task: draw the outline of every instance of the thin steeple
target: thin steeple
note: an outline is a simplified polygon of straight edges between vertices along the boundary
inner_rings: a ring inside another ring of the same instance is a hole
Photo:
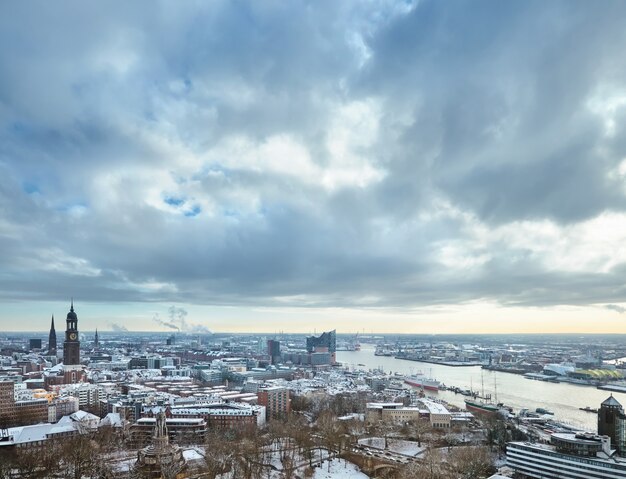
[[[56,355],[57,343],[56,333],[55,329],[54,320],[54,315],[52,315],[51,321],[51,325],[49,333],[48,344],[48,354],[53,356]]]

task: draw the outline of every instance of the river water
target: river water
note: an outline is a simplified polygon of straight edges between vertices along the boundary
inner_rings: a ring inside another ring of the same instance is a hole
[[[579,408],[589,406],[595,409],[612,393],[589,386],[581,386],[563,383],[552,383],[527,379],[520,375],[483,370],[479,366],[465,367],[455,367],[397,359],[392,357],[374,356],[374,345],[362,345],[361,351],[337,351],[337,361],[353,369],[369,369],[380,368],[386,372],[409,374],[421,372],[427,377],[433,377],[448,386],[455,386],[464,389],[472,389],[480,392],[484,383],[484,392],[495,398],[497,393],[498,401],[514,408],[514,413],[523,407],[533,411],[539,406],[554,412],[557,420],[592,431],[597,431],[597,415],[579,410]],[[464,396],[448,391],[431,393],[455,406],[464,407]],[[626,407],[626,393],[613,393],[614,397]]]

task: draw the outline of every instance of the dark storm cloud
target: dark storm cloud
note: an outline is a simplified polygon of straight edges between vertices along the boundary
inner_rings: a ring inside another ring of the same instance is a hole
[[[554,264],[553,251],[515,233],[516,223],[547,221],[565,237],[589,220],[624,210],[625,107],[623,2],[606,2],[600,8],[587,2],[380,2],[298,2],[126,3],[91,5],[76,3],[0,6],[0,261],[0,297],[7,299],[56,299],[73,294],[92,301],[149,301],[236,305],[273,305],[405,308],[483,300],[522,306],[561,304],[617,303],[622,300],[626,258]],[[158,324],[194,332],[179,311]],[[596,263],[609,264],[602,272],[593,270]]]
[[[487,221],[500,223],[522,218],[550,218],[561,223],[593,217],[607,208],[624,209],[623,181],[612,181],[605,176],[626,155],[623,144],[608,153],[605,149],[613,142],[605,138],[602,123],[587,106],[600,87],[624,85],[626,65],[620,52],[626,41],[621,19],[626,11],[622,2],[610,2],[590,12],[582,2],[517,2],[477,2],[456,2],[453,8],[428,1],[384,30],[371,41],[375,53],[368,75],[363,78],[363,88],[372,89],[384,95],[394,108],[411,108],[414,122],[403,132],[406,148],[391,166],[394,170],[430,176],[431,183],[464,208],[471,208]],[[389,175],[389,182],[398,183],[398,175]],[[618,137],[624,136],[621,122],[617,127]]]

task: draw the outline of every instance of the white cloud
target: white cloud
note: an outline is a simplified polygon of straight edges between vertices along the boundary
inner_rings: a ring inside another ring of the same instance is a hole
[[[380,0],[365,2],[218,3],[209,8],[193,3],[175,6],[132,3],[68,11],[60,6],[32,10],[16,3],[0,6],[0,59],[7,68],[0,80],[0,257],[7,273],[0,277],[1,296],[55,296],[79,284],[92,299],[133,301],[174,300],[242,306],[354,307],[418,309],[480,301],[507,304],[616,304],[626,278],[626,163],[622,39],[626,38],[619,1],[589,15],[586,3],[546,8],[539,2],[516,7],[496,1],[483,10],[475,5]]]
[[[68,254],[56,248],[44,249],[36,251],[34,256],[24,261],[24,266],[33,270],[48,271],[77,276],[96,277],[101,276],[102,270],[91,265],[89,261],[83,258],[75,257]]]

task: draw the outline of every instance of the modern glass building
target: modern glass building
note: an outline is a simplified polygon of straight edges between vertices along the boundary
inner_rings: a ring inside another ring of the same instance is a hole
[[[602,403],[598,413],[598,434],[610,437],[612,447],[614,447],[620,455],[626,455],[626,415],[621,404],[611,395]]]
[[[336,363],[336,330],[325,332],[318,337],[312,336],[306,338],[306,347],[308,353],[314,353],[326,352],[330,353],[332,363]]]
[[[609,437],[586,433],[581,434],[552,434],[551,439],[551,444],[540,444],[525,442],[512,442],[507,445],[507,465],[512,468],[520,479],[626,479],[626,460],[618,456],[611,448]]]

